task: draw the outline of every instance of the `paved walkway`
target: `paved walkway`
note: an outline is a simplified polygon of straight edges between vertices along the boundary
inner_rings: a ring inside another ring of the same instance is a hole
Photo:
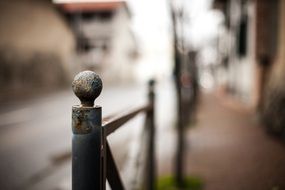
[[[187,167],[188,175],[195,176],[199,176],[204,181],[206,190],[277,190],[285,189],[285,148],[284,144],[266,134],[262,128],[254,119],[252,114],[236,104],[225,101],[225,98],[210,94],[203,94],[197,115],[197,123],[195,127],[190,129],[187,133]]]

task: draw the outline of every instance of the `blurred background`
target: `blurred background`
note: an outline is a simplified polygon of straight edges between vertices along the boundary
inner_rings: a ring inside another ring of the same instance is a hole
[[[0,6],[0,189],[71,189],[71,106],[80,103],[71,90],[71,82],[77,73],[84,70],[92,70],[101,76],[104,85],[102,93],[95,103],[103,107],[103,117],[137,105],[146,101],[147,83],[152,78],[157,81],[156,91],[157,95],[156,107],[157,139],[156,137],[158,176],[168,176],[173,175],[177,136],[176,124],[179,119],[178,95],[190,100],[182,105],[189,108],[189,122],[185,131],[184,175],[195,176],[203,182],[203,189],[259,189],[285,190],[285,151],[284,147],[285,125],[285,1],[281,0],[104,0],[1,0]],[[110,143],[120,169],[124,183],[131,183],[135,168],[132,164],[136,158],[138,142],[142,130],[143,116],[139,116],[110,137]],[[182,89],[181,94],[177,93],[178,87]]]

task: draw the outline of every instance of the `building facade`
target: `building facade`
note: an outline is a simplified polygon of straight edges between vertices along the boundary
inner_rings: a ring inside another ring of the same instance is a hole
[[[273,46],[274,53],[272,57],[271,62],[269,66],[267,66],[266,79],[266,83],[264,89],[263,103],[262,110],[262,117],[265,124],[266,122],[267,129],[275,134],[281,135],[285,136],[285,116],[284,118],[285,110],[285,88],[284,84],[285,78],[285,1],[281,0],[277,0],[275,7],[276,9],[272,10],[273,15],[277,15],[275,22],[278,27],[276,27],[276,31],[271,35],[275,35],[274,39],[276,42],[274,48]],[[272,27],[267,29],[267,30],[272,32]]]
[[[285,79],[285,43],[284,39],[285,29],[284,25],[285,21],[285,2],[281,0],[216,0],[214,3],[214,8],[218,8],[224,13],[225,21],[223,26],[224,32],[218,40],[223,41],[224,34],[228,34],[230,37],[226,42],[227,45],[220,49],[227,49],[227,51],[217,50],[220,55],[222,61],[225,56],[227,62],[226,72],[228,76],[227,87],[239,97],[246,97],[246,102],[250,103],[255,108],[261,119],[269,130],[277,134],[285,134],[285,86],[282,84]],[[221,61],[221,65],[224,63]]]
[[[1,92],[16,91],[20,91],[24,94],[24,90],[29,91],[35,88],[52,88],[60,86],[73,75],[71,62],[75,44],[73,35],[51,1],[47,0],[2,0],[0,3],[0,10],[1,14],[0,19],[0,84]]]
[[[224,25],[221,25],[218,40],[217,52],[219,56],[218,62],[220,73],[224,75],[221,82],[225,90],[244,102],[253,105],[256,97],[254,91],[255,55],[255,32],[256,28],[254,23],[256,19],[254,5],[252,1],[232,0],[219,0],[214,2],[214,7],[220,9],[224,15]]]
[[[102,77],[105,82],[121,81],[125,82],[134,80],[132,74],[135,63],[135,59],[137,51],[137,46],[130,24],[131,14],[125,1],[93,1],[89,2],[84,2],[62,3],[58,4],[59,8],[63,11],[74,33],[77,40],[77,63],[80,69],[83,70],[89,69],[98,72]]]

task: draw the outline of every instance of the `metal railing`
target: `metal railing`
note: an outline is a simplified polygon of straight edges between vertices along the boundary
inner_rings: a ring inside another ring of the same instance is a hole
[[[91,71],[85,71],[76,75],[72,84],[73,90],[76,95],[81,101],[81,105],[73,106],[72,109],[72,129],[73,133],[72,146],[72,189],[75,190],[106,190],[106,180],[108,180],[111,189],[121,190],[125,189],[111,151],[107,138],[107,136],[119,128],[139,113],[145,113],[146,115],[145,130],[147,133],[148,138],[146,148],[147,148],[145,172],[145,184],[143,189],[151,190],[155,189],[155,109],[154,104],[155,104],[154,81],[149,82],[148,100],[149,100],[147,104],[124,114],[115,117],[104,119],[102,120],[102,112],[100,106],[94,106],[95,99],[100,95],[102,88],[102,82],[98,75]]]

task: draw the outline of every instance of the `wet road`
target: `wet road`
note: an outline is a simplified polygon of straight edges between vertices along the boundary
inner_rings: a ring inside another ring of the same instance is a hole
[[[64,91],[46,96],[32,101],[18,103],[18,105],[12,104],[1,105],[2,111],[0,115],[0,149],[1,159],[0,166],[1,172],[0,177],[1,189],[21,189],[25,186],[29,186],[47,175],[53,172],[51,168],[52,160],[63,157],[70,152],[71,144],[71,106],[79,102],[71,91]],[[103,106],[103,115],[114,113],[133,104],[133,105],[143,103],[146,92],[144,86],[119,86],[115,87],[106,87],[102,93],[96,104]],[[4,105],[7,112],[3,111]]]
[[[10,190],[11,189],[58,189],[59,186],[68,187],[70,183],[70,171],[71,127],[71,106],[80,103],[70,90],[66,90],[24,102],[2,104],[0,114],[0,189]],[[122,86],[104,87],[103,91],[95,104],[103,106],[103,116],[118,112],[127,108],[142,104],[146,101],[147,90],[146,85],[133,85],[131,86]],[[126,126],[117,133],[112,134],[111,145],[118,162],[122,162],[125,158],[124,151],[119,150],[121,144],[132,144],[127,142],[132,142],[138,133],[138,127],[135,128]],[[165,110],[163,113],[158,110],[158,120],[164,116],[166,106],[171,106],[169,99],[173,98],[173,92],[168,82],[157,85],[157,89],[159,100],[157,103],[160,110]],[[143,117],[139,117],[127,125],[141,125]],[[169,123],[172,117],[168,117],[164,122]],[[125,152],[128,151],[128,147],[124,146]],[[160,124],[162,127],[166,124]]]

